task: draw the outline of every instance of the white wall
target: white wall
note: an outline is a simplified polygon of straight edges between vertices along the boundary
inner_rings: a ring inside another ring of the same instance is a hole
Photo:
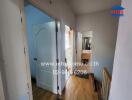
[[[93,37],[93,31],[87,31],[89,32],[82,33],[82,37]]]
[[[32,3],[40,8],[44,11],[46,12],[51,16],[52,16],[60,21],[63,21],[64,24],[70,26],[70,27],[75,28],[75,17],[73,13],[70,8],[64,0],[52,0],[53,2],[50,6],[49,0],[30,0]]]
[[[132,77],[131,79],[132,73],[132,20],[132,8],[131,3],[132,5],[132,0],[123,0],[122,3],[123,7],[125,7],[125,14],[124,16],[120,18],[119,23],[118,35],[117,39],[116,50],[115,54],[114,65],[112,79],[111,87],[110,96],[109,100],[132,100]]]
[[[26,67],[25,58],[24,54],[24,50],[23,37],[21,27],[21,20],[19,6],[20,2],[17,0],[1,0],[0,7],[0,36],[2,51],[3,55],[3,59],[5,74],[7,90],[7,94],[8,98],[7,100],[28,100],[29,98],[27,91],[29,93],[27,84]],[[20,88],[21,87],[23,88]]]
[[[85,33],[89,31],[93,31],[93,43],[92,47],[93,57],[93,61],[97,61],[99,62],[99,66],[93,66],[92,70],[93,70],[97,78],[100,80],[102,79],[102,74],[101,72],[103,67],[106,66],[108,69],[110,73],[112,73],[112,69],[114,56],[115,47],[117,31],[118,22],[118,18],[112,17],[110,11],[111,10],[105,10],[107,11],[98,12],[85,15],[78,16],[77,19],[77,31],[83,33]]]

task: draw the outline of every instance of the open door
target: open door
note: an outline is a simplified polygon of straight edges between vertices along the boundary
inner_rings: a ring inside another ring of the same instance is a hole
[[[77,62],[80,63],[81,63],[81,58],[82,46],[82,34],[80,33],[78,33],[77,40]]]
[[[70,74],[72,74],[73,62],[73,30],[69,27],[66,25],[65,26],[65,54],[67,66],[66,67],[66,71],[65,75],[66,73],[65,78],[67,82],[68,78],[69,80]]]
[[[57,68],[56,63],[56,22],[54,21],[50,21],[52,22],[43,23],[45,24],[36,25],[35,24],[34,29],[37,30],[35,33],[33,41],[34,41],[34,45],[36,54],[35,53],[36,57],[34,59],[36,62],[36,76],[37,86],[46,90],[48,90],[56,94],[57,94],[57,75],[53,73],[56,68]],[[47,38],[44,38],[45,37]]]

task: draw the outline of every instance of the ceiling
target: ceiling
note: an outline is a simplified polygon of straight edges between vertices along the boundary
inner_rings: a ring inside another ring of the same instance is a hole
[[[122,0],[67,0],[65,1],[69,4],[73,11],[76,15],[80,15],[89,13],[101,11],[109,9],[114,5],[116,4],[120,4],[120,1]]]

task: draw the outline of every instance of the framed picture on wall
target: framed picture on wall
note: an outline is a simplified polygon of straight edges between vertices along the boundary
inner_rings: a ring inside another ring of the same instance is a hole
[[[91,50],[91,48],[90,37],[83,37],[82,42],[82,49],[85,50]]]

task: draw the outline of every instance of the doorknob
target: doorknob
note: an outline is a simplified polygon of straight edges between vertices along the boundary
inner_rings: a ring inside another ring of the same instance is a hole
[[[37,61],[37,58],[34,58],[34,61]]]
[[[65,62],[67,63],[67,58],[65,58]]]

